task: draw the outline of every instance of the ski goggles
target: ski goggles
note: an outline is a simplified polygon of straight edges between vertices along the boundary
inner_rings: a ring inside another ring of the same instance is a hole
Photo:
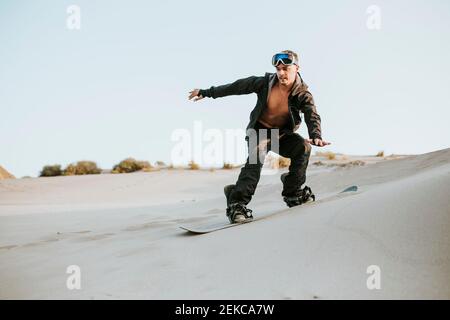
[[[289,53],[276,53],[272,58],[272,64],[273,66],[277,66],[280,62],[285,65],[298,65],[298,63],[293,54]]]

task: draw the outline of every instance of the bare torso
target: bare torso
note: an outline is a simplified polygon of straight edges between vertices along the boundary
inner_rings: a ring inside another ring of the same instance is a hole
[[[271,90],[268,100],[268,104],[266,109],[263,112],[258,121],[267,127],[272,128],[281,128],[285,125],[289,118],[288,100],[289,92],[281,90],[278,83],[276,83]]]

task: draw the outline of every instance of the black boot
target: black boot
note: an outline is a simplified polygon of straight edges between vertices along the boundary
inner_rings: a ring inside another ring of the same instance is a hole
[[[224,192],[227,199],[227,205],[226,214],[231,224],[232,223],[240,223],[253,219],[252,212],[252,210],[248,209],[245,204],[237,202],[233,203],[230,203],[230,195],[235,186],[234,184],[232,185],[228,185],[224,187]]]
[[[306,202],[315,201],[315,196],[312,192],[311,188],[305,185],[304,188],[300,188],[295,194],[288,196],[284,196],[283,199],[288,206],[289,207],[293,207],[301,204]],[[281,180],[284,185],[285,177],[286,177],[288,173],[284,173],[281,177]]]

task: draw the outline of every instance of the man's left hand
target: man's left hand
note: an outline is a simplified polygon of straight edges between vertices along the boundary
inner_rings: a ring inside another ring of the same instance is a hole
[[[315,138],[317,139],[307,139],[306,141],[313,145],[321,147],[332,144],[329,142],[324,141],[324,140],[319,139]]]

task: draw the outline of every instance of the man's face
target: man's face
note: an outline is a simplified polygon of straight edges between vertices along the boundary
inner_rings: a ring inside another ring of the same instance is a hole
[[[288,86],[294,82],[296,78],[296,75],[298,71],[299,67],[296,65],[285,65],[280,62],[276,67],[276,71],[278,79],[281,85]]]

